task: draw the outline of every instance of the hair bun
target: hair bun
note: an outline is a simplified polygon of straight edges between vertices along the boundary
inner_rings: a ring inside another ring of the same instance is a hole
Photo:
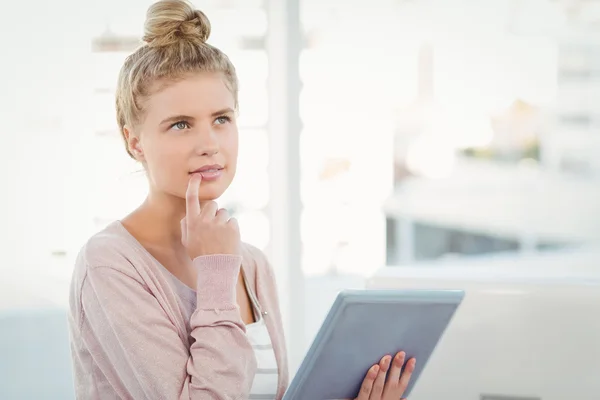
[[[144,32],[143,41],[153,47],[162,47],[172,45],[182,40],[198,41],[203,43],[207,41],[210,35],[211,29],[210,22],[205,14],[201,10],[196,10],[192,4],[185,0],[161,0],[149,6],[146,16],[146,20],[144,26]]]

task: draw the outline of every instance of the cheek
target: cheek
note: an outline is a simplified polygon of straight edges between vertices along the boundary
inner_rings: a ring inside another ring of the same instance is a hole
[[[237,161],[239,141],[238,143],[238,134],[236,129],[229,136],[228,134],[226,139],[222,145],[222,148],[228,159],[227,160],[228,163],[235,166]]]
[[[175,146],[171,141],[157,141],[146,147],[145,152],[147,165],[150,172],[155,183],[161,186],[165,184],[170,184],[175,183],[177,176],[182,174],[182,171],[187,171],[186,163],[187,157],[182,150],[182,146]]]

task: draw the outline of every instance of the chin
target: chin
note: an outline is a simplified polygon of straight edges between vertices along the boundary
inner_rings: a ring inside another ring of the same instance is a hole
[[[199,195],[200,201],[209,201],[216,200],[222,196],[226,189],[227,188],[220,185],[206,185],[208,186],[201,187]]]
[[[207,194],[203,193],[200,193],[199,197],[199,201],[201,202],[214,201],[218,200],[220,197],[220,195],[215,194],[211,193]]]

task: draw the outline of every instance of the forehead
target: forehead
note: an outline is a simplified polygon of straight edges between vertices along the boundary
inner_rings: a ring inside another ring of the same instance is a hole
[[[227,85],[224,76],[219,73],[198,73],[178,80],[169,82],[163,81],[156,82],[145,103],[147,117],[153,119],[159,119],[167,115],[180,114],[201,117],[226,108],[234,108],[235,104],[234,97]]]

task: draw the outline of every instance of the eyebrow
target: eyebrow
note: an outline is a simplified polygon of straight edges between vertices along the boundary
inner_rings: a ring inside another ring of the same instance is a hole
[[[160,126],[169,123],[173,123],[179,121],[185,120],[190,121],[194,121],[195,119],[196,118],[190,116],[184,115],[176,115],[167,118],[160,122]],[[232,108],[228,107],[221,110],[212,113],[210,117],[215,117],[220,116],[226,114],[233,113],[234,111]]]
[[[233,113],[234,111],[232,108],[228,107],[221,110],[215,112],[210,115],[213,117],[215,117],[220,116],[226,114]]]
[[[177,115],[167,118],[160,122],[160,125],[177,122],[182,120],[191,121],[195,120],[194,118],[189,116],[183,115]]]

